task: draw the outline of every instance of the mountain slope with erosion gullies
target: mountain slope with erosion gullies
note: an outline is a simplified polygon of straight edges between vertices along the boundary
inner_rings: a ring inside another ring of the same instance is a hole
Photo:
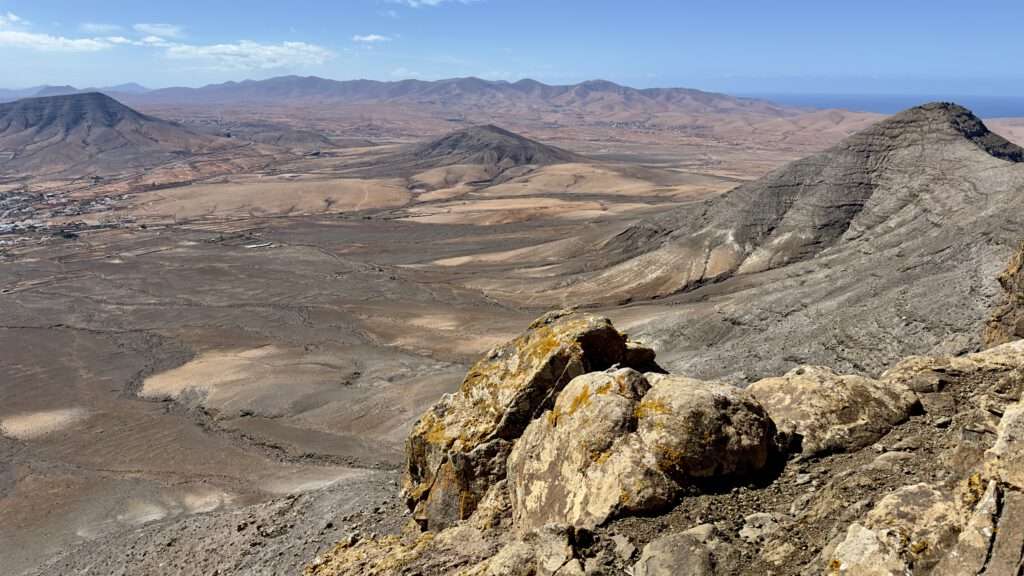
[[[1020,148],[991,132],[964,107],[938,102],[905,111],[852,136],[828,150],[796,162],[711,200],[683,205],[667,213],[647,219],[575,253],[559,253],[557,261],[525,262],[518,271],[489,277],[486,269],[469,283],[495,297],[533,306],[590,305],[599,307],[632,302],[630,329],[653,341],[669,367],[695,375],[747,381],[809,361],[857,372],[871,372],[909,353],[956,353],[978,347],[980,326],[988,316],[998,289],[995,279],[1024,231],[1024,156]],[[528,279],[535,289],[525,293],[506,291],[510,281]]]

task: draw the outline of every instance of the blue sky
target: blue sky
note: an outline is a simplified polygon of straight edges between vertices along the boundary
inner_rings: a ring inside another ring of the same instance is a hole
[[[1024,70],[1019,62],[1021,26],[1024,21],[1024,2],[1005,0],[950,1],[946,0],[829,1],[779,0],[748,1],[616,0],[401,0],[270,1],[182,0],[159,2],[130,0],[0,0],[0,64],[5,72],[0,87],[12,88],[43,84],[99,86],[135,81],[150,86],[191,85],[290,74],[317,75],[333,78],[426,79],[471,75],[492,79],[534,78],[552,84],[602,78],[636,86],[684,86],[731,92],[931,93],[1011,95],[1024,94]]]

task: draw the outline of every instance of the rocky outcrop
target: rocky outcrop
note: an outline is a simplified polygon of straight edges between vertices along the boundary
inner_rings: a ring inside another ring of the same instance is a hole
[[[997,308],[986,326],[983,341],[986,346],[995,346],[1019,338],[1024,338],[1024,244],[1022,244],[1011,260],[1007,268],[999,277],[999,282],[1004,291],[1004,300]]]
[[[876,378],[838,374],[825,368],[807,367],[743,390],[711,382],[611,365],[595,371],[588,367],[628,357],[629,344],[604,319],[578,314],[554,314],[534,324],[523,336],[496,350],[472,370],[463,389],[422,420],[413,437],[422,436],[434,417],[459,433],[439,451],[442,468],[460,461],[457,489],[473,495],[475,506],[446,522],[410,523],[404,534],[343,543],[317,559],[306,573],[318,576],[462,574],[467,575],[762,575],[767,573],[835,576],[1020,574],[1024,562],[1024,340],[960,357],[910,357]],[[552,376],[552,364],[576,374],[566,383]],[[788,450],[788,463],[771,456]],[[482,450],[499,440],[503,450]],[[654,362],[647,352],[633,357]],[[484,377],[493,369],[502,380]]]
[[[1000,421],[995,442],[991,448],[986,451],[986,471],[989,476],[1020,490],[1024,490],[1024,404],[1018,403],[1006,409]]]
[[[418,421],[407,443],[408,458],[403,490],[417,521],[427,529],[442,528],[469,517],[490,487],[505,476],[506,460],[514,442],[532,421],[553,404],[558,394],[567,383],[577,376],[618,365],[629,366],[631,362],[639,362],[636,368],[649,369],[654,355],[627,341],[607,319],[585,314],[559,312],[546,315],[533,323],[523,335],[491,351],[469,371],[459,391],[446,396]]]
[[[887,493],[871,510],[848,526],[844,537],[836,538],[820,555],[829,574],[860,575],[891,574],[1018,574],[1024,565],[1024,406],[1021,402],[1024,379],[1024,341],[1015,341],[987,351],[956,358],[911,357],[883,374],[882,381],[906,384],[919,389],[926,412],[953,415],[935,418],[932,430],[921,431],[921,435],[940,434],[947,437],[932,463],[920,462],[923,471],[932,471],[932,481],[902,486]],[[925,441],[914,440],[919,447]]]
[[[804,366],[795,369],[781,377],[764,379],[751,385],[748,390],[768,411],[779,430],[789,436],[795,449],[805,455],[815,455],[862,448],[874,442],[889,431],[892,426],[907,419],[918,402],[915,394],[901,382],[884,382],[855,375],[840,375],[825,367]]]
[[[559,396],[552,410],[532,422],[514,447],[507,463],[514,526],[527,531],[555,522],[591,529],[617,516],[655,512],[675,503],[685,485],[712,479],[721,481],[754,473],[765,467],[773,450],[774,428],[762,409],[747,393],[733,387],[673,376],[653,374],[647,377],[631,369],[582,375],[569,383]]]
[[[928,484],[917,484],[901,488],[886,496],[861,520],[850,525],[843,540],[837,545],[828,562],[828,569],[838,574],[904,574],[909,565],[919,570],[928,570],[953,547],[959,527],[959,511],[951,495]]]
[[[459,573],[459,576],[583,576],[585,572],[583,563],[577,557],[575,547],[575,533],[572,528],[553,524],[529,533],[522,538],[509,543],[489,559]]]

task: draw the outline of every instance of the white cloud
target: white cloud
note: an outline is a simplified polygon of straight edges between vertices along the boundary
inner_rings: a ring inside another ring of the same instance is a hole
[[[111,34],[120,31],[122,27],[115,24],[110,24],[90,22],[86,22],[79,25],[79,30],[88,34],[98,34],[96,35]]]
[[[5,28],[13,26],[18,24],[22,22],[21,18],[11,12],[7,12],[5,13],[0,13],[0,28]]]
[[[417,78],[423,75],[418,72],[412,71],[404,67],[399,67],[392,71],[391,74],[392,77],[401,78]]]
[[[0,46],[24,48],[47,52],[94,52],[112,48],[114,44],[103,38],[70,38],[46,34],[12,30],[0,29]]]
[[[381,43],[390,41],[392,39],[390,37],[378,34],[369,34],[365,35],[357,35],[353,36],[352,41],[358,43],[367,43],[365,44]]]
[[[242,41],[236,43],[205,45],[171,44],[166,47],[166,56],[171,59],[193,61],[200,65],[215,69],[234,70],[247,69],[252,70],[296,67],[322,64],[333,56],[332,52],[322,47],[302,42],[284,42],[276,44],[265,44],[248,41]]]
[[[150,35],[145,37],[141,39],[141,45],[147,45],[161,47],[171,46],[172,43],[159,36],[154,36]]]
[[[161,50],[168,59],[191,62],[205,68],[233,70],[254,70],[298,67],[322,64],[335,55],[331,51],[323,47],[303,42],[283,42],[270,44],[248,41],[207,45],[192,45],[173,40],[184,33],[180,27],[166,24],[136,24],[132,28],[145,36],[136,39],[114,34],[115,25],[84,23],[79,29],[92,31],[96,36],[73,38],[31,31],[30,24],[11,12],[0,13],[0,47],[23,48],[46,52],[95,52],[127,46]],[[363,38],[368,42],[386,41],[385,36],[369,35]]]
[[[111,48],[114,44],[103,38],[71,38],[42,33],[32,32],[28,22],[11,12],[0,13],[0,46],[27,49],[46,52],[95,52]]]
[[[180,26],[163,23],[137,23],[132,28],[139,33],[151,36],[156,36],[164,38],[177,38],[183,36],[183,30]]]

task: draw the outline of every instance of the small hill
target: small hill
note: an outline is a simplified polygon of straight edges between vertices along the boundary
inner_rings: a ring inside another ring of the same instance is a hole
[[[179,125],[140,113],[101,93],[92,92],[24,99],[0,105],[0,173],[7,175],[26,174],[36,175],[60,173],[70,175],[110,173],[127,168],[153,165],[187,156],[193,152],[219,144],[218,139],[197,134]]]
[[[409,177],[422,186],[431,189],[463,185],[497,184],[509,178],[527,173],[538,167],[565,163],[590,161],[584,156],[525,137],[493,125],[483,125],[465,128],[426,142],[407,145],[348,167],[351,174],[363,177]]]
[[[436,166],[456,164],[495,165],[504,168],[525,165],[547,165],[580,161],[581,157],[571,152],[541,143],[492,125],[472,127],[454,132],[419,147],[410,154],[416,161]]]

